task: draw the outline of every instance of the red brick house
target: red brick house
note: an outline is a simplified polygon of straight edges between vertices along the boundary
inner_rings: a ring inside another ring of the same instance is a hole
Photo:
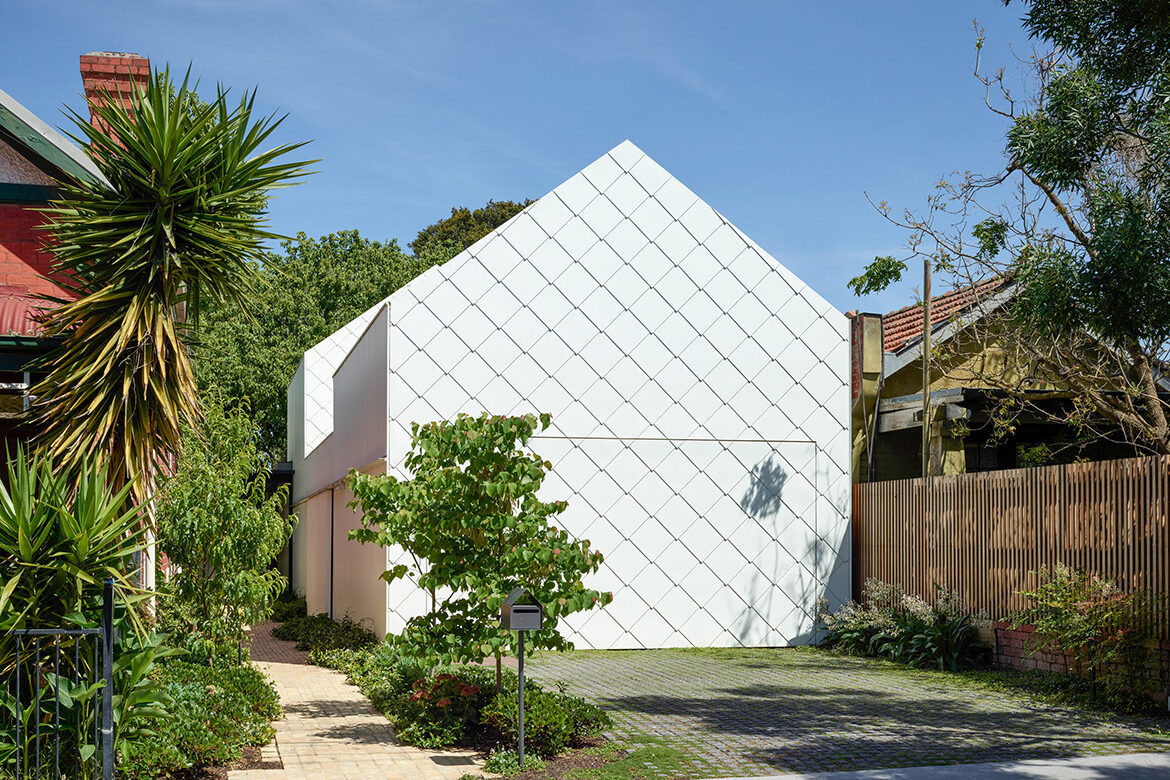
[[[37,315],[52,305],[45,297],[62,297],[66,295],[52,269],[52,257],[44,248],[44,235],[37,227],[46,221],[40,209],[57,196],[59,183],[70,180],[102,180],[101,173],[72,141],[26,109],[18,100],[0,89],[0,433],[7,447],[31,434],[25,421],[30,386],[35,383],[35,361],[52,345],[43,336]],[[80,57],[81,80],[91,109],[95,102],[114,95],[126,105],[134,88],[150,77],[150,61],[136,54],[94,52]]]

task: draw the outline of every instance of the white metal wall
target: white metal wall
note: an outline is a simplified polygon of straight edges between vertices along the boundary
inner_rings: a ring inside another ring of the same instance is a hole
[[[390,298],[389,463],[398,469],[408,448],[410,422],[452,418],[457,413],[552,412],[556,439],[540,439],[541,452],[551,457],[563,492],[575,497],[571,529],[603,535],[593,540],[609,560],[594,584],[615,589],[615,605],[574,625],[580,645],[600,647],[790,643],[808,640],[815,600],[824,595],[833,605],[849,597],[848,340],[846,318],[633,145],[625,142],[450,262],[405,287]],[[752,469],[782,469],[787,492],[771,514],[760,518],[739,503],[752,489]],[[666,439],[684,459],[705,448],[724,453],[719,479],[709,478],[706,466],[660,466],[635,439]],[[687,544],[700,519],[722,538],[682,579],[665,551]],[[689,514],[661,518],[636,499],[657,470],[670,475],[662,489],[688,501]],[[621,511],[601,510],[598,492],[607,480],[634,491]],[[601,438],[621,442],[627,460],[619,467],[598,456]],[[417,593],[392,591],[390,609],[404,616],[417,610]],[[809,442],[803,456],[780,442]],[[718,631],[704,621],[699,611],[718,622]]]

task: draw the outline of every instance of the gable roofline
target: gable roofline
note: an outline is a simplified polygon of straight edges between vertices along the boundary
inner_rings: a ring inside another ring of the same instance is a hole
[[[1015,284],[994,280],[1003,287],[1000,291],[988,298],[971,297],[971,303],[963,308],[948,314],[945,322],[931,328],[932,344],[937,345],[947,342],[961,331],[981,318],[999,309],[1012,298],[1015,292]],[[906,366],[921,358],[924,342],[922,335],[922,317],[919,316],[918,332],[910,346],[902,346],[899,351],[886,351],[886,359],[884,360],[883,377],[887,379]],[[921,312],[922,308],[918,303],[899,310],[887,316],[893,316],[916,308]],[[947,294],[977,292],[977,285]],[[939,298],[932,298],[932,304]],[[989,288],[989,283],[981,283]]]
[[[87,155],[63,134],[50,126],[5,92],[0,89],[0,135],[28,157],[34,165],[55,179],[69,178],[80,181],[94,181],[109,185],[109,183]]]

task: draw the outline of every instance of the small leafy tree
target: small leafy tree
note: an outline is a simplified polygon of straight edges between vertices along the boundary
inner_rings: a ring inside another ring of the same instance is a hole
[[[585,588],[582,576],[598,570],[604,556],[549,522],[567,507],[566,501],[541,501],[536,495],[551,464],[526,448],[535,431],[548,429],[551,415],[495,416],[484,414],[475,418],[462,413],[454,420],[412,425],[412,449],[404,462],[413,479],[350,472],[350,486],[363,513],[363,528],[350,531],[350,537],[366,544],[399,545],[414,558],[414,566],[398,565],[381,575],[389,583],[408,577],[433,594],[448,594],[432,600],[431,612],[411,619],[401,635],[386,638],[400,653],[434,666],[496,658],[498,681],[501,655],[514,648],[515,636],[499,627],[500,605],[514,587],[523,586],[544,605],[544,628],[526,638],[532,648],[566,649],[572,646],[558,631],[559,618],[611,602],[613,595]]]
[[[283,514],[284,487],[269,496],[265,485],[266,464],[256,446],[253,426],[244,410],[226,411],[222,397],[214,393],[203,398],[203,418],[197,427],[186,427],[184,447],[174,476],[165,481],[158,505],[159,545],[177,569],[171,583],[176,602],[172,607],[174,619],[197,640],[193,648],[213,661],[218,651],[242,641],[244,624],[265,621],[287,581],[270,565],[291,535],[292,521]]]

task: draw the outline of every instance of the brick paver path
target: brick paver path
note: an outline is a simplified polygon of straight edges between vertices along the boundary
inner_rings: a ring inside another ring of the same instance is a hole
[[[285,718],[275,723],[277,749],[285,769],[236,771],[229,773],[230,780],[303,780],[327,778],[341,780],[455,780],[466,773],[477,771],[481,763],[473,752],[428,750],[402,745],[395,739],[391,725],[341,673],[303,663],[307,654],[296,650],[293,644],[270,637],[271,624],[256,626],[253,632],[252,658],[255,665],[271,677],[280,696]]]
[[[566,654],[543,654],[530,661],[531,677],[545,683],[565,682],[570,690],[606,708],[617,722],[613,736],[619,739],[657,738],[694,756],[694,777],[769,775],[786,772],[815,772],[1170,750],[1169,719],[1142,720],[1043,705],[1019,694],[999,693],[944,673],[912,670],[866,659],[842,658],[804,648],[773,650],[580,651]]]

